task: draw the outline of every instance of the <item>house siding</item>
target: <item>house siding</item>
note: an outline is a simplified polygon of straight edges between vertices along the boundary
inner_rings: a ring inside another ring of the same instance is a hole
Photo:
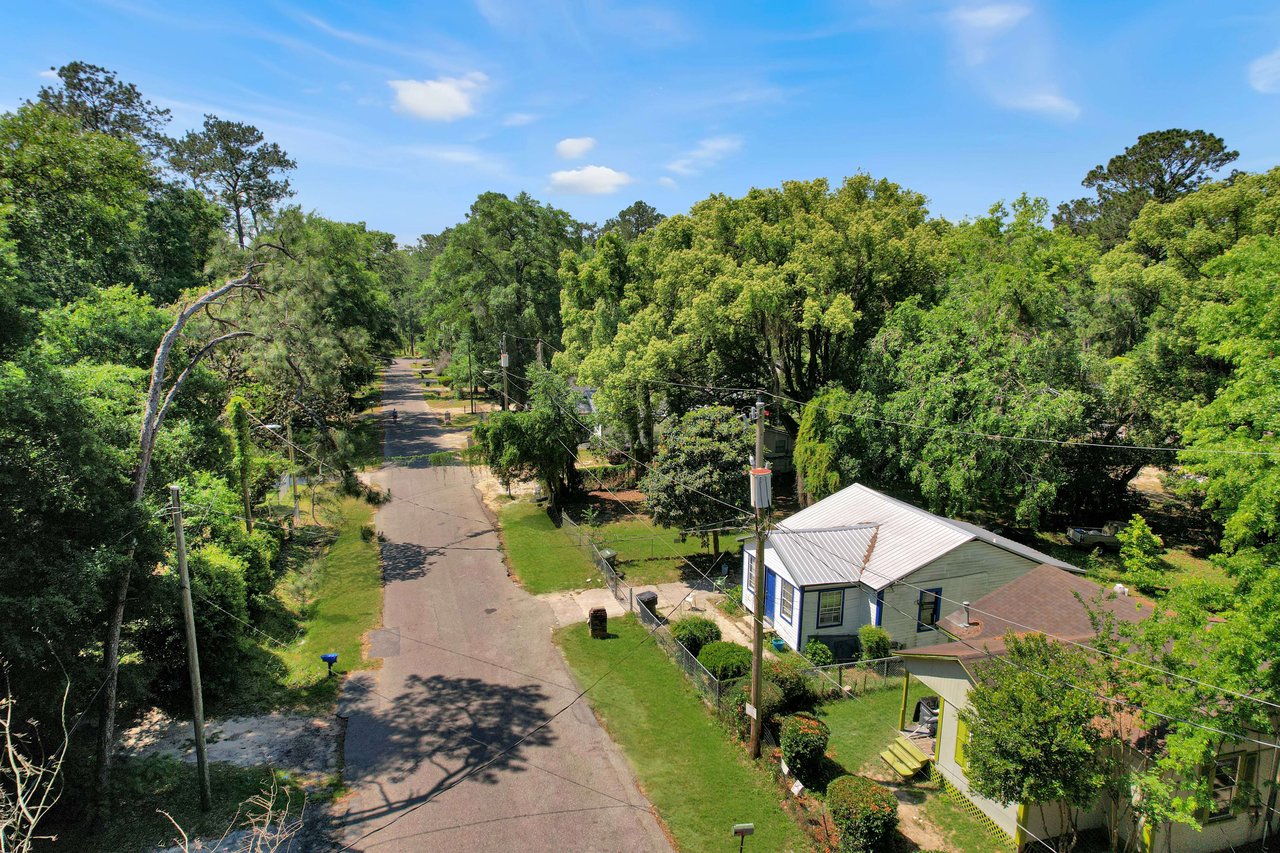
[[[802,648],[799,637],[801,620],[806,617],[809,603],[803,600],[802,591],[794,582],[784,568],[767,563],[767,568],[775,573],[778,579],[774,593],[773,611],[774,615],[771,623],[766,623],[786,642],[793,648]],[[753,595],[747,591],[747,579],[753,570],[754,555],[748,552],[744,554],[742,584],[742,603],[747,612],[754,612],[754,604]],[[794,589],[794,600],[792,618],[790,622],[782,616],[782,597],[784,589],[783,582],[791,585]],[[816,596],[812,606],[816,607]],[[765,611],[770,611],[767,605]]]
[[[935,644],[946,639],[935,631],[916,631],[916,618],[920,589],[941,588],[944,599],[939,614],[940,618],[960,608],[959,602],[976,600],[1035,568],[1038,563],[981,541],[971,541],[963,544],[908,575],[904,580],[912,586],[896,584],[886,589],[881,625],[900,646],[905,649]]]

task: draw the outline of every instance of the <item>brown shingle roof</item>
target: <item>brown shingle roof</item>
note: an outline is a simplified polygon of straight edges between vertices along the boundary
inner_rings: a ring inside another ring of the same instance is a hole
[[[902,651],[903,656],[924,656],[966,659],[1005,653],[1004,635],[1010,630],[1020,634],[1038,632],[1054,638],[1083,642],[1093,637],[1094,633],[1085,604],[1097,610],[1110,611],[1119,621],[1139,622],[1153,613],[1153,602],[1139,596],[1118,594],[1085,578],[1049,565],[1042,565],[970,604],[970,624],[965,625],[965,612],[962,607],[940,621],[939,629],[958,640]]]

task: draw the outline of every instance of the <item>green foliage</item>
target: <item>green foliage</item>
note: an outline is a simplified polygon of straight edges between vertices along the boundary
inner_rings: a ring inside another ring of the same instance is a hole
[[[1128,581],[1143,591],[1149,591],[1163,584],[1165,565],[1160,557],[1164,549],[1163,542],[1159,536],[1155,535],[1141,515],[1135,514],[1127,525],[1117,532],[1117,536],[1121,544],[1120,554]]]
[[[746,706],[750,701],[750,683],[746,679],[742,683],[733,688],[728,700],[728,715],[734,726],[739,738],[744,739],[748,736],[752,719],[746,714]],[[781,688],[772,681],[762,680],[760,702],[757,711],[762,724],[769,724],[782,709],[783,699]]]
[[[1222,138],[1201,130],[1171,129],[1143,134],[1121,154],[1111,157],[1106,166],[1096,165],[1082,181],[1082,186],[1095,190],[1096,199],[1082,198],[1060,205],[1053,223],[1078,234],[1095,236],[1108,248],[1123,241],[1131,224],[1147,202],[1168,203],[1180,196],[1195,191],[1217,172],[1237,159],[1238,152],[1227,149]]]
[[[860,627],[858,631],[861,660],[874,660],[888,657],[891,653],[892,647],[892,639],[886,630],[878,626],[868,624]]]
[[[871,853],[888,848],[898,823],[898,803],[893,793],[883,786],[863,777],[847,775],[834,780],[827,786],[826,797],[827,808],[840,834],[838,850],[842,853]]]
[[[656,523],[668,527],[686,528],[717,526],[734,511],[729,507],[742,507],[748,504],[749,482],[745,470],[746,460],[751,451],[751,440],[740,418],[728,407],[717,406],[697,409],[687,414],[665,432],[650,471],[640,485],[646,496],[646,503]]]
[[[669,627],[673,636],[693,655],[697,657],[704,646],[714,642],[719,642],[722,636],[719,626],[713,621],[704,617],[694,616],[687,616],[670,623]]]
[[[821,772],[830,734],[828,727],[824,722],[807,714],[794,714],[784,719],[781,726],[779,743],[783,758],[796,777],[804,782],[811,783],[818,779]]]
[[[251,125],[206,114],[201,131],[191,131],[172,142],[171,165],[177,171],[190,177],[195,186],[224,208],[240,247],[245,248],[264,220],[268,219],[275,205],[292,194],[288,179],[279,175],[297,167],[277,143],[265,141],[262,131]]]
[[[1036,634],[1019,636],[1012,631],[1005,635],[1006,656],[977,664],[975,685],[969,694],[970,705],[959,712],[970,733],[967,744],[960,745],[967,760],[966,774],[972,791],[1003,804],[1054,804],[1074,834],[1075,810],[1092,808],[1108,779],[1107,746],[1097,720],[1107,710],[1096,696],[1105,690],[1087,657],[1081,651]]]
[[[557,342],[561,334],[559,269],[561,253],[582,247],[582,228],[567,212],[540,203],[524,192],[513,198],[494,192],[485,192],[475,199],[465,221],[438,237],[443,246],[434,258],[423,290],[429,307],[423,324],[431,346],[452,350],[461,340],[473,340],[476,366],[495,367],[499,362],[499,338],[506,333],[512,376],[532,376],[534,339]],[[513,383],[512,396],[520,402],[525,398],[522,383]]]
[[[167,145],[164,129],[169,120],[170,111],[156,106],[144,97],[134,84],[120,82],[113,71],[81,61],[73,61],[55,69],[58,84],[42,87],[38,93],[38,101],[52,110],[67,116],[84,130],[103,134],[123,140],[131,140],[156,154]]]
[[[489,419],[476,425],[473,434],[485,460],[500,483],[507,487],[516,480],[536,478],[544,485],[553,507],[559,507],[571,489],[577,487],[576,447],[586,439],[588,433],[579,420],[584,416],[576,415],[576,395],[565,380],[549,370],[533,365],[531,369],[530,407],[527,411],[494,413]]]
[[[210,702],[230,695],[235,691],[238,671],[242,662],[240,642],[248,624],[247,591],[245,580],[246,562],[214,542],[190,551],[189,566],[193,602],[197,602],[196,617],[197,640],[200,651],[202,680]],[[172,640],[165,644],[168,654],[159,662],[176,690],[180,690],[186,671],[185,649],[180,619],[180,606],[175,597],[171,599],[174,617]],[[170,577],[176,594],[176,573]]]
[[[251,486],[254,452],[252,433],[248,403],[243,397],[235,396],[229,400],[226,410],[229,436],[233,453],[232,470],[242,493],[244,523],[247,532],[252,532],[252,514],[253,506]]]
[[[834,656],[832,650],[820,639],[815,637],[808,640],[804,646],[803,653],[814,667],[821,667],[830,665],[834,663]]]
[[[729,641],[716,641],[704,645],[697,656],[698,661],[717,679],[724,680],[738,678],[748,673],[751,667],[751,651],[745,647]]]
[[[763,664],[763,677],[777,685],[782,693],[782,708],[787,711],[811,710],[814,704],[815,696],[807,676],[808,662],[800,656],[788,654],[777,659],[766,659]]]
[[[138,368],[150,368],[156,349],[171,320],[165,313],[155,307],[151,299],[126,286],[117,285],[98,289],[67,305],[45,312],[41,337],[46,356],[52,363],[71,364],[82,361],[120,364]]]
[[[792,459],[808,500],[818,501],[859,480],[878,479],[874,461],[878,456],[868,439],[870,435],[858,417],[875,412],[875,404],[864,394],[853,394],[834,386],[822,390],[804,406]]]

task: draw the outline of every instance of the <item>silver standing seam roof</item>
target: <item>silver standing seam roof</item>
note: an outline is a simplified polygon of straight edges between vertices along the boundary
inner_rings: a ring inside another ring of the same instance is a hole
[[[766,565],[775,557],[800,586],[859,583],[876,590],[884,589],[918,569],[967,542],[978,540],[1032,561],[1079,573],[1079,568],[971,524],[938,516],[856,483],[816,503],[780,523],[766,538]],[[754,553],[754,545],[747,545],[746,550]]]

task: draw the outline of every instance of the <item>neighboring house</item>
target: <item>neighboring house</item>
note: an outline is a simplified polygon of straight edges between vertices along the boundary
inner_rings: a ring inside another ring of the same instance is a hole
[[[1051,805],[1044,810],[1020,804],[1003,806],[969,790],[965,752],[969,734],[958,713],[969,705],[968,695],[975,682],[974,664],[1005,652],[1004,635],[1010,630],[1026,634],[1029,629],[1057,639],[1088,643],[1095,635],[1085,604],[1111,612],[1119,621],[1136,622],[1152,614],[1152,602],[1123,592],[1106,592],[1094,582],[1045,564],[1013,581],[947,616],[939,624],[942,632],[958,639],[902,651],[908,681],[914,677],[938,694],[940,707],[932,758],[935,778],[968,799],[987,819],[1019,845],[1060,835],[1064,828],[1058,825],[1057,809]],[[1232,805],[1242,785],[1265,789],[1265,780],[1277,772],[1274,756],[1255,744],[1227,744],[1219,752],[1213,768],[1216,811],[1205,816],[1207,830],[1199,831],[1183,824],[1157,831],[1145,830],[1137,849],[1144,851],[1219,851],[1262,839],[1261,809],[1242,811]],[[1109,814],[1104,800],[1078,818],[1079,829],[1105,827]],[[1131,831],[1127,822],[1119,829],[1122,839]],[[905,686],[902,719],[906,719]]]
[[[791,647],[801,651],[810,637],[822,637],[840,658],[847,659],[856,647],[857,629],[866,624],[880,625],[902,649],[937,643],[935,624],[944,612],[944,602],[974,600],[1045,563],[1077,573],[1080,569],[974,525],[941,517],[856,483],[788,518],[768,533],[765,548],[765,622]],[[743,603],[750,612],[753,608],[754,542],[748,541],[743,550]]]

